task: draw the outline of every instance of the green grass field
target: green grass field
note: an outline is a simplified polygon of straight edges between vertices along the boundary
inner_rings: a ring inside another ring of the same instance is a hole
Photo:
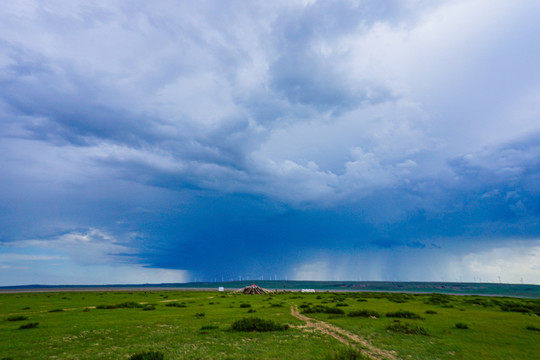
[[[392,353],[398,359],[540,359],[540,299],[495,298],[430,294],[415,295],[390,293],[320,293],[311,294],[291,293],[258,296],[197,291],[176,291],[62,292],[0,294],[0,359],[128,359],[135,354],[147,351],[158,351],[168,359],[333,359],[333,354],[346,346],[327,334],[302,327],[306,323],[291,315],[291,304],[311,318],[327,322],[369,341],[374,347]],[[271,320],[280,325],[289,325],[287,330],[246,332],[232,330],[234,321],[252,317]]]

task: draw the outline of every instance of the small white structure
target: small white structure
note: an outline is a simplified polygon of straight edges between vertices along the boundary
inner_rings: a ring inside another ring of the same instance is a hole
[[[218,286],[218,291],[221,292],[225,291],[224,290],[224,287],[220,286],[219,288]]]
[[[301,292],[304,293],[315,293],[315,289],[302,289]]]

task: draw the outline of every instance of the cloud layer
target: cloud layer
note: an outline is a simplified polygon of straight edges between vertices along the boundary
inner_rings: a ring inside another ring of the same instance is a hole
[[[82,274],[93,266],[129,266],[154,282],[177,277],[184,280],[267,276],[365,279],[419,280],[436,263],[419,261],[429,255],[441,260],[432,280],[506,277],[469,264],[497,262],[507,250],[511,261],[532,264],[525,269],[512,268],[512,281],[540,282],[534,263],[538,259],[540,172],[540,48],[537,43],[539,6],[533,2],[445,1],[434,4],[414,0],[376,4],[371,2],[275,1],[270,4],[237,2],[230,3],[124,2],[27,1],[4,5],[0,11],[0,240],[0,267],[19,282],[100,282],[99,278],[61,278],[67,263],[79,267]],[[35,274],[15,269],[38,259],[54,276],[36,280]],[[526,248],[531,250],[526,262],[517,258]],[[367,268],[355,265],[368,257],[372,260]],[[132,277],[117,277],[119,282],[140,282]],[[58,260],[65,263],[55,268],[46,264]],[[324,269],[334,269],[341,262],[339,274]],[[65,246],[69,237],[78,245]],[[456,263],[468,270],[456,272]],[[253,263],[242,263],[248,254]]]

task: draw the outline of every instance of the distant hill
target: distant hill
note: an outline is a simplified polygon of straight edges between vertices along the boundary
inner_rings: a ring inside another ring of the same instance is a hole
[[[0,287],[0,291],[27,291],[32,290],[43,291],[56,289],[61,290],[123,289],[216,289],[221,286],[227,289],[239,289],[254,283],[264,288],[282,290],[297,290],[307,288],[319,291],[372,291],[430,293],[466,294],[500,296],[509,296],[535,298],[540,298],[540,285],[516,284],[476,283],[442,282],[394,282],[370,281],[267,281],[246,280],[248,281],[218,282],[170,283],[162,284],[125,284],[103,285],[32,285]]]

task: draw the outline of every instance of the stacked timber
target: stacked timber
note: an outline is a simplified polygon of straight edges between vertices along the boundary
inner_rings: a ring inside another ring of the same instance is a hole
[[[261,295],[265,294],[272,293],[272,291],[267,289],[265,289],[254,284],[250,285],[236,291],[238,292],[242,292],[243,294],[250,295]]]

